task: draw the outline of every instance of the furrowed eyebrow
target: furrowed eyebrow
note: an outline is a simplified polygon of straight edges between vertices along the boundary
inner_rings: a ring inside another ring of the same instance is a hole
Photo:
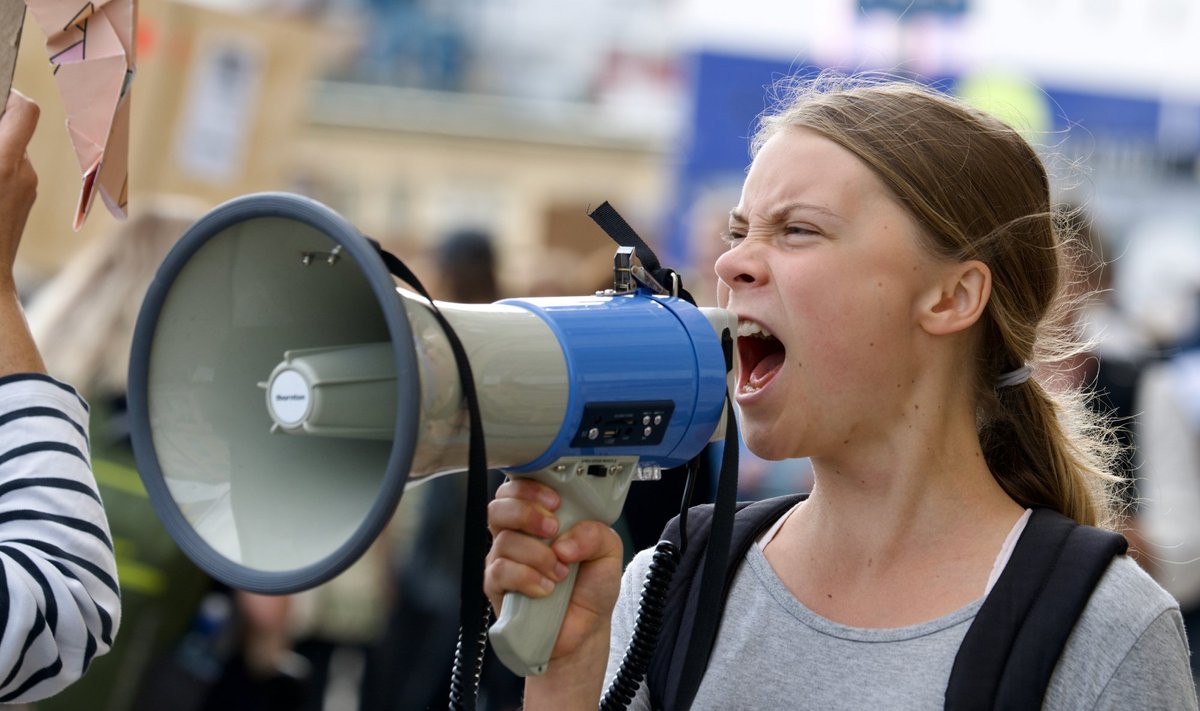
[[[842,217],[822,206],[804,202],[795,202],[782,205],[768,211],[765,216],[767,221],[771,223],[778,223],[784,221],[791,212],[798,209],[812,211],[840,221]],[[741,211],[735,208],[730,211],[730,219],[735,222],[744,223],[749,222]]]

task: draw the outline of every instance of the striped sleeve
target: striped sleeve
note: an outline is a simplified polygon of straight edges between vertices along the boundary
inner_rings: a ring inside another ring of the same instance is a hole
[[[87,431],[88,405],[74,389],[42,374],[18,374],[0,378],[0,703],[32,701],[52,695],[80,677],[95,657],[109,651],[120,621],[120,598],[112,541],[102,503],[91,470]]]

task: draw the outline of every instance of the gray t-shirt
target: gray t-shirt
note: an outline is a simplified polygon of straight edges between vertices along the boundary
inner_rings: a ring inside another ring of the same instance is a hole
[[[896,629],[855,628],[833,622],[812,612],[789,592],[757,546],[752,546],[734,579],[707,672],[698,691],[693,709],[819,709],[823,711],[871,709],[941,709],[955,654],[984,599],[935,620]],[[1188,663],[1188,650],[1178,605],[1133,560],[1120,555],[1104,574],[1070,638],[1046,692],[1044,709],[1197,709],[1197,700]],[[627,568],[613,621],[612,645],[605,687],[615,673],[628,642],[651,552],[642,550]],[[645,682],[630,709],[650,709]]]

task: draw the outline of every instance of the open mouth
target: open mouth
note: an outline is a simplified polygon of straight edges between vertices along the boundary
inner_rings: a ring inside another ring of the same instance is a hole
[[[753,321],[741,320],[738,327],[738,336],[737,343],[740,366],[739,381],[739,392],[743,394],[751,394],[759,391],[778,373],[784,363],[786,352],[783,344],[766,329]]]

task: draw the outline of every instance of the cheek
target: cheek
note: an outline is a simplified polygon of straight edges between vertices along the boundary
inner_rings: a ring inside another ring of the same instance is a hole
[[[837,380],[860,378],[878,368],[879,362],[887,360],[892,349],[906,341],[905,333],[910,320],[903,306],[903,293],[885,280],[855,281],[837,280],[814,275],[813,279],[794,285],[788,305],[798,341],[795,356],[790,366],[804,369],[818,369],[822,376]]]

